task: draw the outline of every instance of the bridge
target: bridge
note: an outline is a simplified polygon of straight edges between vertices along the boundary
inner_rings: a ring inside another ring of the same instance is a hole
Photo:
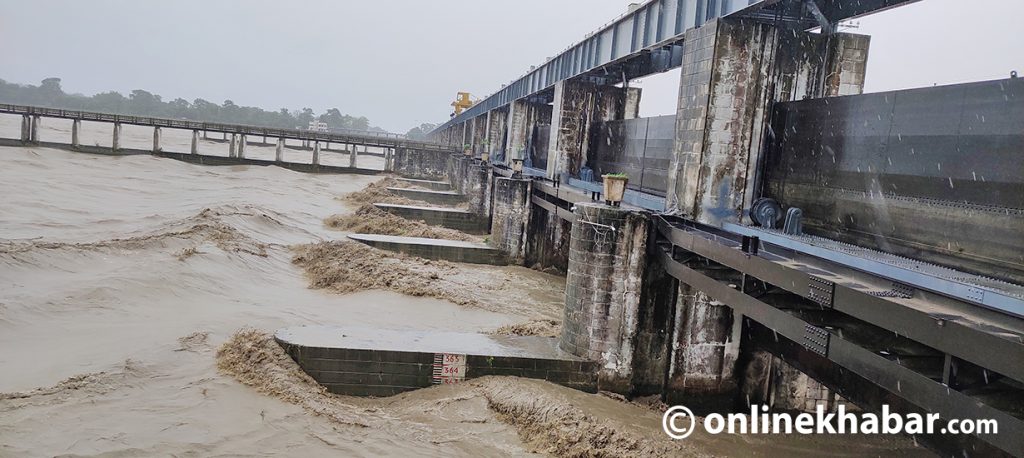
[[[16,139],[0,139],[0,145],[21,145],[30,144],[103,154],[149,154],[208,165],[274,165],[304,172],[373,174],[390,171],[396,161],[405,161],[411,156],[452,152],[453,148],[435,143],[411,140],[389,133],[350,131],[325,132],[153,117],[125,115],[6,104],[0,104],[0,114],[21,115],[21,136]],[[111,131],[111,148],[82,144],[80,137],[82,121],[109,123]],[[122,147],[122,125],[134,125],[153,128],[152,149],[131,149]],[[39,128],[44,118],[71,120],[71,138],[66,142],[41,142]],[[192,136],[190,150],[186,152],[173,152],[164,149],[161,143],[162,129],[176,129],[190,131]],[[246,146],[252,144],[248,137],[261,137],[260,145],[267,145],[267,138],[276,139],[275,159],[267,160],[246,157]],[[229,148],[227,156],[202,154],[199,147],[201,140],[228,142]],[[320,163],[322,154],[344,153],[348,159],[348,165],[328,165]],[[385,159],[382,169],[360,166],[359,156],[375,156]],[[309,161],[286,160],[285,151],[295,149],[310,152]],[[221,134],[222,139],[210,138],[210,133]],[[287,145],[289,140],[300,142],[300,145]],[[341,149],[331,149],[332,143]]]
[[[525,265],[554,268],[568,274],[561,349],[599,363],[599,388],[629,395],[657,394],[700,411],[732,411],[737,405],[768,404],[774,409],[799,411],[847,403],[878,412],[883,404],[903,413],[938,413],[941,417],[998,419],[999,434],[915,434],[916,440],[946,454],[1024,456],[1024,229],[1024,166],[1017,158],[1024,149],[1024,80],[1016,78],[862,95],[870,37],[838,31],[839,21],[913,3],[909,1],[775,0],[771,1],[653,0],[636,7],[437,127],[430,138],[462,151],[438,162],[395,170],[409,176],[451,180],[453,186],[494,205],[477,210],[491,225],[491,242]],[[681,67],[677,114],[642,119],[637,112],[642,93],[630,80]],[[629,184],[621,207],[603,206],[601,175],[626,172]]]

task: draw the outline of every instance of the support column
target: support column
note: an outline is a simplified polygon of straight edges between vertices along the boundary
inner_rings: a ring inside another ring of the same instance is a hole
[[[31,127],[30,142],[37,145],[40,141],[39,130],[41,123],[41,116],[35,115],[32,118]]]
[[[552,116],[547,157],[548,179],[560,179],[564,176],[578,177],[580,169],[587,164],[590,141],[590,130],[592,125],[598,122],[611,120],[635,118],[638,112],[640,88],[623,88],[607,85],[598,85],[572,80],[563,80],[555,84]]]
[[[32,121],[32,117],[28,115],[22,115],[21,134],[21,140],[23,143],[27,143],[31,141]]]
[[[865,66],[856,60],[866,58],[866,37],[846,34],[795,33],[766,23],[722,18],[686,32],[682,66],[673,156],[669,171],[666,210],[711,225],[741,221],[754,198],[761,151],[773,102],[859,92]],[[668,371],[667,401],[708,410],[731,408],[740,385],[750,378],[752,363],[739,368],[736,361],[753,360],[745,353],[740,357],[741,315],[685,284],[680,284],[673,328],[671,365]]]
[[[576,203],[574,212],[577,219],[572,223],[563,326],[559,347],[571,354],[599,362],[598,388],[626,395],[639,395],[660,393],[663,386],[667,360],[667,336],[674,284],[657,262],[650,262],[648,258],[652,235],[650,215],[645,212],[593,203]]]
[[[508,130],[506,126],[508,115],[508,108],[500,108],[489,111],[487,139],[488,151],[491,162],[506,163],[510,162],[506,157],[507,154],[505,149],[506,141],[505,136]]]
[[[161,150],[160,139],[161,141],[161,128],[157,126],[154,126],[153,133],[153,144],[152,151],[155,153],[159,153]]]
[[[223,140],[227,140],[227,134],[226,132],[222,132],[222,138]]]
[[[352,145],[352,148],[350,152],[349,159],[349,167],[354,168],[357,166],[357,149],[356,145]]]
[[[320,161],[320,144],[318,141],[314,141],[313,151],[312,158],[312,164],[317,165],[319,165]]]
[[[116,122],[113,124],[112,141],[112,150],[116,152],[120,150],[121,123]]]
[[[494,177],[494,194],[493,219],[489,241],[492,246],[506,252],[511,263],[521,265],[525,262],[531,201],[532,180],[502,177]]]
[[[283,158],[285,142],[285,138],[278,138],[276,147],[275,158],[275,162],[283,162]]]
[[[81,120],[77,119],[72,121],[72,148],[76,149],[80,147],[80,140]]]
[[[394,171],[394,160],[395,148],[385,148],[385,171],[390,172]]]
[[[705,412],[727,410],[733,406],[738,385],[737,362],[739,356],[742,316],[733,313],[731,308],[684,284],[679,284],[674,323],[672,327],[672,351],[666,389],[666,402],[686,405],[696,411]]]
[[[191,144],[190,153],[194,155],[198,154],[199,136],[199,130],[192,130],[192,137]],[[204,133],[205,136],[205,130]]]
[[[516,100],[509,104],[509,111],[507,123],[507,129],[505,149],[508,163],[513,159],[525,159],[527,146],[526,142],[529,134],[528,111],[529,106],[527,102],[522,100]]]
[[[469,198],[468,211],[483,219],[491,218],[491,201],[490,197],[491,185],[491,167],[478,160],[473,160],[468,166],[468,171],[466,175],[466,184],[463,193]]]
[[[229,144],[229,157],[233,158],[237,157],[237,134],[232,133]]]
[[[788,29],[778,29],[770,24],[738,19],[719,19],[687,32],[685,39],[690,44],[684,51],[673,160],[669,168],[666,210],[712,225],[741,221],[755,194],[757,169],[770,115],[766,111],[773,103],[808,98],[860,93],[863,83],[869,37],[842,33],[828,34],[796,33]]]
[[[245,158],[245,152],[247,144],[247,137],[244,133],[239,135],[239,140],[237,148],[237,158]]]

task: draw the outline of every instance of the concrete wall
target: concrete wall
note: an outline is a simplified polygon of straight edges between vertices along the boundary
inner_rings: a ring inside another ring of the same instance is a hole
[[[571,223],[552,213],[536,205],[531,205],[528,223],[528,236],[525,264],[539,270],[554,270],[560,272],[566,272],[568,268],[569,245],[571,230]]]
[[[445,177],[448,169],[448,161],[451,153],[438,151],[421,151],[402,148],[396,148],[394,156],[394,172],[400,175],[411,178],[432,179],[441,179]]]

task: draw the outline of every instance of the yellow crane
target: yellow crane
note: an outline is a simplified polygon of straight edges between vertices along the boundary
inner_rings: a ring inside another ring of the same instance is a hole
[[[455,109],[455,115],[459,115],[464,110],[470,107],[475,103],[470,100],[470,93],[466,92],[458,92],[456,100],[451,104]]]

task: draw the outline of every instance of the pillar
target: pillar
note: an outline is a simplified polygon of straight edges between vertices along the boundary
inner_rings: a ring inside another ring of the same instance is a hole
[[[120,150],[121,123],[116,122],[113,124],[112,139],[112,150],[116,152],[116,151]]]
[[[386,172],[390,172],[394,170],[394,148],[384,148],[385,156],[385,162],[384,169]]]
[[[161,150],[160,142],[161,136],[161,128],[157,126],[154,126],[153,131],[153,144],[152,151],[155,153],[159,153]]]
[[[313,151],[312,158],[312,164],[319,165],[320,161],[320,144],[318,141],[314,141]],[[308,144],[308,139],[307,142]]]
[[[41,123],[41,116],[37,115],[32,116],[30,138],[30,142],[36,144],[40,142],[39,130]]]
[[[194,155],[198,154],[199,136],[199,130],[192,130],[192,137],[191,144],[190,153]],[[205,136],[205,130],[204,133]]]
[[[493,210],[493,220],[489,242],[493,246],[505,252],[511,263],[522,265],[525,260],[531,202],[532,180],[515,178],[495,177],[493,188],[494,199]]]
[[[740,221],[755,196],[755,180],[770,116],[766,111],[772,102],[860,93],[862,89],[869,37],[843,33],[823,34],[796,32],[749,20],[719,19],[687,32],[682,66],[673,158],[669,168],[666,210],[711,225]]]
[[[483,115],[479,115],[471,120],[471,126],[472,128],[470,145],[472,157],[479,157],[485,146],[487,130],[487,116]]]
[[[80,148],[80,140],[81,120],[75,118],[72,122],[72,148]]]
[[[732,409],[738,385],[737,362],[739,355],[741,324],[741,317],[734,314],[731,308],[684,284],[679,284],[672,333],[672,351],[666,389],[666,403],[687,405],[696,411],[706,412]]]
[[[469,201],[467,210],[479,217],[485,219],[491,217],[491,167],[478,160],[473,160],[468,166],[468,170],[466,176],[466,184],[462,192],[466,195]]]
[[[669,169],[666,211],[712,225],[743,220],[744,211],[754,199],[760,151],[768,131],[769,110],[773,102],[861,92],[867,37],[847,34],[812,34],[777,28],[767,23],[733,19],[719,19],[687,32],[682,65],[673,156]],[[746,379],[756,378],[755,358],[740,354],[741,315],[687,285],[680,283],[676,299],[666,400],[706,410],[730,409]],[[752,361],[742,368],[736,361]]]
[[[232,133],[229,144],[229,157],[233,158],[237,157],[237,134]]]
[[[22,115],[21,134],[21,141],[27,143],[31,141],[32,119],[31,115]]]
[[[638,113],[640,88],[620,88],[615,86],[586,83],[575,80],[563,80],[555,84],[552,116],[547,157],[548,179],[562,178],[564,176],[578,176],[580,168],[586,165],[590,146],[590,128],[600,121],[635,118]]]
[[[576,203],[574,212],[577,220],[572,222],[563,325],[559,346],[570,354],[599,362],[598,388],[626,395],[641,395],[661,392],[667,363],[667,336],[674,284],[658,263],[649,261],[649,250],[653,249],[650,215],[646,212],[594,203]]]
[[[489,111],[487,138],[487,144],[491,162],[505,163],[509,162],[506,157],[506,152],[505,148],[506,142],[505,136],[507,132],[507,128],[508,108],[500,108]]]
[[[247,144],[247,136],[244,134],[240,134],[237,149],[237,158],[245,158],[245,152]]]
[[[275,158],[275,162],[283,162],[284,158],[283,158],[285,142],[285,138],[278,138],[276,147]]]
[[[203,130],[202,134],[202,138],[205,140],[207,140],[209,138],[208,135],[208,131],[204,130]]]
[[[507,122],[506,144],[505,149],[508,163],[513,159],[525,159],[527,146],[526,142],[529,134],[528,112],[529,106],[527,102],[523,100],[515,100],[509,104],[509,112]]]
[[[779,358],[765,351],[756,350],[751,353],[742,393],[742,399],[752,405],[767,405],[771,411],[805,412],[814,413],[819,405],[823,405],[826,412],[834,412],[841,403],[848,412],[861,410],[837,393]]]
[[[349,156],[349,167],[352,168],[356,168],[357,164],[357,149],[356,145],[352,145],[352,147]]]
[[[227,134],[226,132],[222,132],[222,140],[227,140]]]

